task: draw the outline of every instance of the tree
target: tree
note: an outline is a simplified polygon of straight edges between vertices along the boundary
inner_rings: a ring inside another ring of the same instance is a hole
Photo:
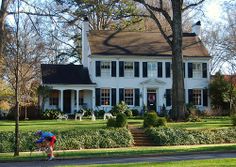
[[[235,73],[236,63],[235,65],[236,55],[236,19],[235,21],[236,14],[235,10],[236,4],[234,1],[222,5],[225,12],[221,16],[220,21],[217,22],[217,24],[213,24],[209,21],[206,25],[203,32],[203,38],[202,38],[204,42],[207,46],[210,54],[212,57],[212,67],[211,71],[213,74],[223,67],[223,66],[230,67],[228,68],[223,68],[225,69],[229,69],[229,71],[223,71],[221,72],[228,73]]]
[[[7,10],[9,6],[9,4],[13,1],[11,0],[1,0],[0,16],[0,73],[1,75],[3,64],[3,51],[5,43],[5,23],[6,17],[8,14]]]
[[[195,1],[194,3],[187,3],[183,4],[183,0],[170,0],[164,4],[164,0],[158,0],[159,3],[154,6],[150,4],[144,0],[133,0],[142,4],[146,8],[149,13],[151,18],[153,19],[160,31],[164,38],[171,48],[172,52],[172,66],[173,76],[172,83],[173,81],[172,88],[172,114],[171,118],[176,121],[180,121],[185,119],[185,114],[186,110],[184,96],[184,87],[183,66],[182,43],[182,12],[188,9],[196,6],[204,2],[204,0]],[[160,19],[156,17],[155,13],[159,13],[166,21],[171,29],[171,32],[165,30],[161,23]],[[164,5],[168,3],[171,7],[171,12],[168,13]]]
[[[222,110],[229,110],[231,101],[235,101],[236,97],[236,91],[235,87],[232,87],[231,79],[229,75],[229,78],[224,78],[224,76],[219,72],[217,72],[214,77],[212,82],[210,83],[209,87],[211,102],[211,104],[214,109]]]

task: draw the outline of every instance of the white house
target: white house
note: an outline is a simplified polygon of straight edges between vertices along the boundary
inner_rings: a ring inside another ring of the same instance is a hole
[[[89,31],[89,24],[86,19],[83,24],[82,37],[82,65],[75,65],[71,64],[65,65],[42,64],[42,81],[43,85],[52,86],[52,90],[50,96],[46,102],[45,108],[50,109],[58,108],[67,113],[73,113],[79,110],[81,106],[93,109],[102,109],[108,111],[115,105],[123,101],[131,107],[140,110],[146,105],[148,109],[159,111],[163,103],[169,110],[171,106],[172,72],[171,67],[172,56],[170,48],[162,36],[159,32],[137,32],[115,31]],[[183,33],[183,40],[184,79],[185,89],[185,99],[186,103],[191,103],[202,109],[209,106],[208,86],[210,79],[209,69],[210,61],[210,57],[205,47],[196,33]],[[196,26],[200,27],[199,22]]]

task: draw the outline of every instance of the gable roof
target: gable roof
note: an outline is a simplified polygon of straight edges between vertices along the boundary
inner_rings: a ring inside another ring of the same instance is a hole
[[[160,32],[135,32],[113,31],[90,31],[88,38],[89,38],[90,47],[92,55],[129,55],[152,56],[171,56],[172,54],[170,47],[163,37]],[[195,33],[183,33],[183,56],[204,57],[210,57],[207,50],[201,41],[196,35]]]
[[[44,84],[93,84],[89,76],[89,73],[87,68],[83,67],[83,65],[76,65],[70,64],[66,65],[58,64],[57,65],[53,64],[41,64],[42,78],[43,85]]]

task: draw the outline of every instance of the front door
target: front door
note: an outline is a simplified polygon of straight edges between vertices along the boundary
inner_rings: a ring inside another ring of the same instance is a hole
[[[156,111],[156,89],[147,89],[147,105],[148,111]]]
[[[63,96],[63,102],[64,100],[63,108],[63,112],[66,113],[71,113],[71,90],[65,90]]]

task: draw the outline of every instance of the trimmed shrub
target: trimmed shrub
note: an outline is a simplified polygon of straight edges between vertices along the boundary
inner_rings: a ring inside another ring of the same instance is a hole
[[[158,117],[158,119],[156,121],[156,126],[155,124],[156,127],[163,126],[167,126],[167,122],[166,118],[162,118]]]
[[[127,104],[123,101],[122,102],[114,106],[113,107],[110,112],[111,114],[115,116],[119,113],[126,113],[124,112],[129,113],[130,113],[131,110],[129,108]]]
[[[236,115],[232,115],[234,116],[231,116],[231,118],[233,126],[236,126]]]
[[[132,116],[139,116],[139,111],[137,109],[133,109],[131,110],[132,112]]]
[[[145,114],[143,125],[145,128],[148,127],[155,127],[156,123],[156,122],[158,118],[157,114],[154,112],[148,112],[146,116]]]
[[[131,110],[127,110],[124,112],[127,117],[132,117],[133,115],[132,116],[132,111]]]
[[[124,113],[120,113],[115,117],[117,118],[114,118],[108,119],[107,123],[107,127],[126,127],[127,123],[127,118],[125,114]]]
[[[121,113],[118,113],[120,114],[117,114],[116,119],[116,127],[125,127],[127,124],[127,119],[125,114]]]
[[[109,119],[108,119],[107,123],[107,127],[116,127],[116,119],[115,118],[111,118]]]
[[[223,129],[211,130],[190,130],[173,128],[161,127],[159,128],[150,128],[145,131],[146,134],[152,138],[154,142],[158,145],[186,145],[207,144],[211,144],[230,143],[235,143],[236,141],[236,128]]]
[[[127,129],[123,128],[111,128],[107,129],[74,129],[67,131],[56,131],[52,132],[57,136],[57,141],[55,145],[55,150],[67,150],[71,149],[90,148],[105,148],[126,147],[131,146],[133,142],[133,139],[131,134]],[[5,152],[13,152],[14,150],[14,133],[12,132],[0,132],[0,153]],[[38,139],[34,136],[34,132],[23,132],[21,133],[20,134],[20,151],[31,151],[36,149],[34,141]]]
[[[153,127],[166,126],[167,124],[166,118],[161,118],[157,116],[156,112],[148,112],[145,116],[144,118],[143,127],[148,128]]]

